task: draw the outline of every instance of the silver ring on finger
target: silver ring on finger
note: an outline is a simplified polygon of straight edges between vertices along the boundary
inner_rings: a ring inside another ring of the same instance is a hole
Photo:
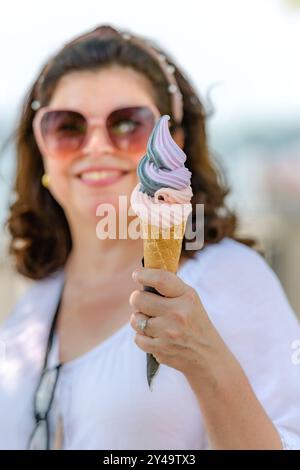
[[[147,326],[148,320],[149,319],[139,319],[138,321],[138,325],[141,331],[144,333]]]

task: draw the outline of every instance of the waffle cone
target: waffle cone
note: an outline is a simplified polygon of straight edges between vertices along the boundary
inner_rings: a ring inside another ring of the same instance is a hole
[[[170,229],[162,229],[149,224],[143,224],[143,235],[144,265],[147,268],[154,268],[163,269],[170,272],[176,273],[178,267],[182,246],[182,242],[185,230],[185,222],[180,223],[182,224],[172,226]]]

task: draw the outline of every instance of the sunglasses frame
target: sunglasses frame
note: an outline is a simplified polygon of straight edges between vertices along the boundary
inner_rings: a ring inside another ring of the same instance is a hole
[[[87,124],[87,128],[82,142],[78,149],[74,153],[74,154],[80,151],[87,143],[93,130],[100,127],[104,129],[106,137],[116,150],[121,151],[112,140],[107,129],[107,122],[110,116],[117,111],[123,111],[129,109],[146,109],[152,113],[153,119],[153,127],[161,115],[159,111],[154,105],[146,105],[140,106],[128,106],[114,109],[104,116],[88,114],[78,109],[46,106],[38,109],[32,123],[34,135],[39,149],[43,155],[49,154],[49,150],[48,150],[43,137],[41,127],[41,123],[43,118],[46,113],[51,111],[58,112],[62,111],[65,112],[74,112],[80,114],[85,120]]]
[[[62,364],[59,364],[51,369],[45,368],[42,373],[34,396],[34,404],[35,426],[30,437],[28,445],[28,450],[30,450],[36,437],[36,434],[42,422],[44,427],[45,433],[44,437],[45,447],[39,446],[39,450],[50,450],[50,438],[49,421],[48,416],[50,412],[55,393],[56,387],[58,380],[59,374]],[[56,375],[52,384],[51,390],[48,391],[48,400],[47,405],[45,410],[41,412],[38,405],[38,396],[42,391],[43,385],[45,388],[44,381],[46,374],[51,374],[51,373]]]

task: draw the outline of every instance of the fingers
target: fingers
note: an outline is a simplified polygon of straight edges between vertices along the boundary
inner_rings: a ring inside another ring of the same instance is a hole
[[[149,292],[136,290],[131,294],[129,301],[130,305],[134,308],[134,312],[140,312],[150,317],[155,316],[163,315],[168,313],[170,306],[167,298],[161,297],[155,294]]]
[[[145,335],[137,334],[136,334],[135,338],[135,342],[138,347],[145,352],[154,355],[154,356],[158,362],[159,362],[156,356],[156,355],[159,350],[159,341],[161,341],[157,338],[153,338]]]
[[[153,338],[157,338],[162,329],[160,325],[161,322],[159,318],[153,317],[149,317],[139,312],[138,312],[131,314],[130,323],[131,325],[138,334],[145,335]],[[142,329],[141,326],[140,321],[142,321],[143,320],[147,320],[146,326]]]
[[[142,268],[134,271],[132,276],[134,280],[140,283],[144,286],[148,286],[153,287],[161,294],[166,297],[178,297],[184,294],[186,287],[185,283],[179,278],[176,274],[168,272],[164,270],[158,269]]]

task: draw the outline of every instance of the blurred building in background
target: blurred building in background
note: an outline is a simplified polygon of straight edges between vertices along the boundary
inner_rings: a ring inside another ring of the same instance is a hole
[[[67,0],[60,6],[68,11],[67,19],[57,25],[55,36],[48,20],[53,14],[52,3],[46,1],[44,14],[26,5],[19,20],[12,5],[10,19],[1,19],[6,36],[10,34],[12,49],[6,52],[5,85],[0,104],[0,146],[13,129],[22,97],[43,61],[57,48],[72,36],[103,22],[121,26],[153,38],[167,48],[192,78],[196,87],[204,97],[211,84],[219,82],[225,84],[211,95],[216,113],[207,121],[211,152],[225,172],[232,191],[227,202],[240,216],[239,234],[258,239],[268,262],[278,275],[294,309],[300,317],[300,203],[300,50],[300,0],[277,0],[240,2],[236,0],[193,1],[194,15],[190,15],[190,8],[184,12],[181,0],[172,1],[172,22],[168,5],[154,0],[161,14],[155,18],[155,32],[149,19],[137,14],[139,7],[137,0],[129,0],[131,7],[104,6],[93,0],[86,0],[87,7],[79,18],[71,2]],[[7,252],[8,235],[3,228],[0,233],[0,319],[5,317],[30,283],[14,273]],[[14,176],[15,158],[13,146],[8,146],[0,160],[0,225],[3,227],[9,202],[13,197],[11,189]],[[22,41],[25,48],[19,59],[21,68],[13,68],[13,50],[22,46]],[[23,27],[28,32],[34,24],[32,36],[21,36]],[[39,21],[30,14],[35,11]]]
[[[232,191],[228,199],[228,205],[238,213],[240,221],[239,233],[247,237],[254,237],[258,242],[258,247],[261,248],[267,261],[279,277],[294,309],[300,318],[300,291],[299,286],[300,264],[300,123],[284,122],[280,125],[271,122],[258,121],[254,124],[250,123],[234,130],[215,135],[216,154],[225,168]]]

